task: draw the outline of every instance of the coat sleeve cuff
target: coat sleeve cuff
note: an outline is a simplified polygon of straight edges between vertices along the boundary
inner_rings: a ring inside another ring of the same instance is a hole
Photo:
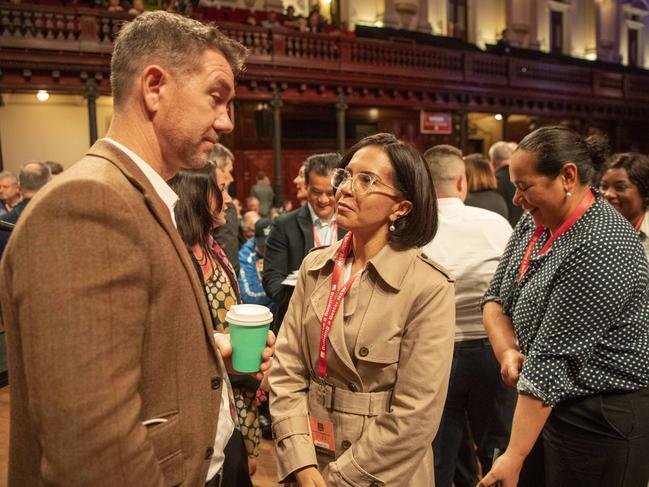
[[[334,479],[342,478],[346,482],[340,485],[348,485],[355,487],[382,487],[386,484],[381,480],[363,469],[354,459],[352,447],[334,462],[329,463],[324,473],[324,478],[328,485],[339,485],[339,483],[335,483]]]
[[[306,415],[284,417],[274,422],[272,426],[273,434],[276,443],[278,476],[281,483],[293,480],[293,472],[304,467],[318,465],[315,450],[311,439],[308,418]]]

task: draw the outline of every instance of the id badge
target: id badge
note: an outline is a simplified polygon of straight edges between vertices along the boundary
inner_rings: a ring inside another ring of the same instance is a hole
[[[335,458],[335,450],[334,427],[333,423],[331,421],[310,416],[309,418],[312,440],[315,446],[316,452],[330,457]]]

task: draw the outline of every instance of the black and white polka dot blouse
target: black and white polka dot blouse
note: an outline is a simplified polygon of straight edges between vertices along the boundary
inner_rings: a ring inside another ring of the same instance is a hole
[[[482,302],[496,301],[502,304],[504,313],[511,317],[520,350],[526,357],[517,386],[519,393],[531,395],[552,406],[557,406],[562,400],[610,391],[632,391],[646,387],[649,382],[649,267],[643,248],[633,227],[595,191],[597,199],[581,218],[565,233],[557,238],[548,252],[541,256],[537,254],[550,236],[547,228],[535,246],[527,273],[518,285],[516,281],[522,257],[536,227],[530,215],[526,213],[516,227]]]

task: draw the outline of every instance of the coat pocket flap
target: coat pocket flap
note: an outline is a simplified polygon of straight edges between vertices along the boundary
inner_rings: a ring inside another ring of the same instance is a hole
[[[354,352],[357,360],[382,364],[390,364],[398,362],[400,353],[400,341],[390,341],[386,342],[379,339],[368,343],[364,345],[358,342]]]
[[[160,463],[181,451],[181,437],[179,429],[179,421],[178,414],[173,414],[165,416],[166,422],[152,424],[147,427],[148,435],[154,447],[155,453],[157,458]]]

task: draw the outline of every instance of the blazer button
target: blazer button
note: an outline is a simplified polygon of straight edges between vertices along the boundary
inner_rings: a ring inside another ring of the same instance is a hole
[[[355,383],[351,383],[351,381],[348,385],[348,389],[353,392],[358,392],[358,387]]]
[[[366,357],[369,353],[369,352],[368,348],[364,347],[361,347],[359,350],[359,355],[362,357]]]
[[[205,460],[210,460],[213,455],[214,451],[213,447],[208,447],[205,453]]]
[[[341,443],[341,447],[346,450],[350,448],[352,444],[351,443],[349,440],[343,440]]]
[[[222,383],[222,379],[218,377],[216,377],[211,380],[211,388],[215,390],[219,388],[220,387]]]
[[[375,482],[373,482],[368,486],[371,487],[380,487],[379,483]]]

